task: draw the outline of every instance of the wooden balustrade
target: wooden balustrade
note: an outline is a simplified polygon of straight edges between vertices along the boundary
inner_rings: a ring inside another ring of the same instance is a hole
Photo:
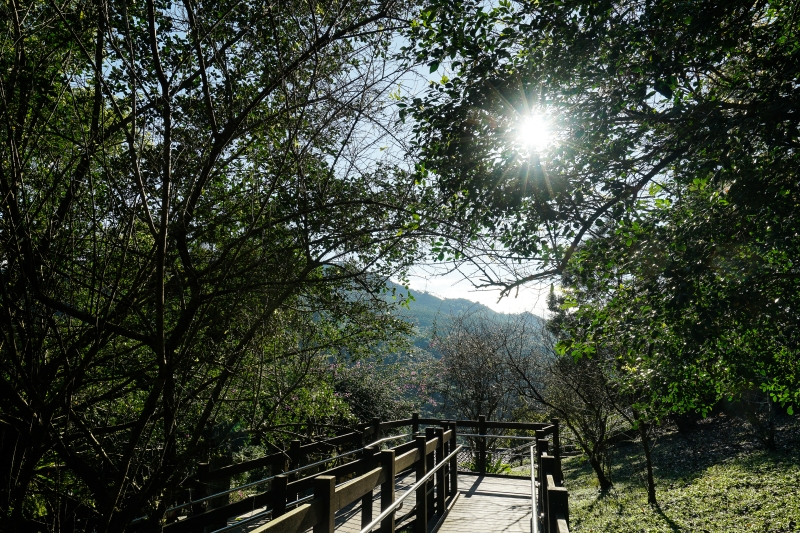
[[[311,527],[315,533],[333,531],[334,512],[368,496],[369,505],[362,505],[362,525],[368,524],[372,518],[372,493],[376,487],[380,487],[380,505],[382,510],[388,509],[395,502],[395,479],[398,474],[412,470],[421,478],[432,464],[439,464],[441,451],[447,443],[456,441],[453,430],[443,428],[430,439],[419,435],[415,440],[411,449],[406,444],[380,452],[379,461],[372,469],[359,476],[337,485],[338,476],[316,476],[326,478],[324,486],[316,484],[312,500],[258,528],[252,533],[294,533]],[[448,491],[444,476],[438,476],[445,468],[436,472],[431,485],[425,483],[417,494],[417,503],[415,513],[415,529],[427,532],[432,519],[441,520],[444,516],[449,503],[453,502],[457,493],[455,484]],[[391,514],[382,520],[379,532],[384,533],[395,533],[395,517]]]
[[[551,455],[549,448],[550,443],[545,439],[546,432],[542,430],[536,431],[536,442],[535,449],[536,453],[537,491],[537,507],[539,511],[539,531],[543,533],[568,533],[569,512],[568,503],[568,491],[563,485],[563,474],[561,468],[560,445],[558,427],[558,419],[553,419],[551,427],[551,432],[554,450]]]
[[[259,509],[271,511],[271,521],[257,529],[258,533],[293,533],[310,529],[315,532],[332,531],[335,512],[360,500],[362,528],[373,520],[372,499],[374,490],[380,486],[381,509],[385,511],[395,500],[395,481],[399,475],[414,471],[417,481],[448,457],[447,463],[416,491],[416,506],[400,518],[413,520],[414,530],[427,533],[431,524],[439,525],[458,496],[458,463],[455,455],[457,426],[477,428],[477,458],[478,474],[486,474],[487,439],[498,436],[489,434],[487,430],[506,429],[534,431],[537,469],[537,491],[540,531],[544,533],[568,533],[568,495],[563,483],[559,450],[558,420],[548,423],[508,423],[487,421],[482,415],[478,421],[426,419],[415,414],[412,418],[387,422],[375,419],[358,427],[356,431],[321,442],[303,445],[298,441],[292,441],[288,451],[212,470],[206,464],[199,467],[196,476],[188,481],[193,503],[184,507],[183,512],[191,515],[179,520],[173,519],[162,528],[165,533],[201,533],[209,526],[223,527],[228,519]],[[201,498],[211,496],[234,476],[250,471],[268,468],[273,476],[267,488],[233,503],[212,507],[208,501],[228,501],[218,498],[197,502]],[[301,466],[316,454],[348,445],[361,450],[350,462],[316,473],[317,468],[300,473],[291,471]],[[368,446],[386,432],[401,427],[411,427],[413,440],[381,452],[378,445]],[[394,533],[396,518],[393,513],[381,522],[379,532]],[[424,436],[420,434],[420,425],[427,425]],[[554,449],[550,449],[549,435]]]

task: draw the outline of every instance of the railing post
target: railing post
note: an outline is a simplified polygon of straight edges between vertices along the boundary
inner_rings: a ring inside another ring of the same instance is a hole
[[[427,484],[423,483],[416,491],[416,508],[415,533],[427,533],[427,526],[428,510],[426,494]],[[415,475],[415,481],[419,482],[427,474],[427,463],[425,451],[426,449],[426,436],[417,436],[415,439],[416,446],[419,458],[416,464]]]
[[[375,416],[372,420],[371,425],[373,429],[372,439],[371,442],[374,442],[380,439],[381,435],[380,434],[380,418]]]
[[[390,507],[395,501],[395,450],[385,450],[380,452],[381,467],[386,476],[386,481],[381,484],[380,494],[381,496],[381,512]],[[380,533],[395,533],[395,512],[392,512],[381,522]]]
[[[535,432],[536,440],[535,442],[536,450],[537,474],[539,486],[539,490],[537,494],[538,504],[538,508],[541,514],[546,513],[545,503],[546,499],[546,478],[544,477],[542,465],[542,456],[547,452],[548,443],[545,439],[545,434],[543,430],[538,430]],[[546,522],[544,526],[546,529]]]
[[[286,513],[287,495],[287,485],[290,477],[284,474],[279,474],[273,478],[272,482],[273,492],[273,507],[272,518],[273,520],[281,516]]]
[[[445,473],[443,490],[446,499],[451,494],[450,483],[451,479],[450,470],[450,460],[447,465],[443,467]],[[443,457],[447,456],[453,448],[452,445],[453,441],[451,432],[451,440],[447,443],[443,443]],[[449,430],[450,428],[450,421],[441,421],[440,424],[444,431]]]
[[[451,493],[454,497],[458,492],[458,458],[456,454],[451,459],[450,472],[451,478],[450,487]],[[456,429],[457,425],[455,421],[451,423],[452,439],[451,438],[450,454],[457,448],[457,434]]]
[[[433,476],[425,483],[426,489],[428,518],[430,519],[433,515],[435,511],[435,496],[433,492],[434,488],[434,480],[435,476]],[[435,454],[432,453],[426,456],[426,471],[431,471],[435,466]],[[425,437],[426,442],[435,439],[434,428],[432,427],[426,427]]]
[[[446,470],[447,466],[443,466],[435,473],[436,483],[436,512],[442,517],[446,507],[445,498]],[[436,457],[435,461],[437,465],[441,463],[445,457],[444,438],[444,430],[441,426],[435,429],[435,435],[438,441],[436,449]]]
[[[294,440],[290,441],[290,446],[288,454],[289,456],[289,463],[288,470],[293,470],[301,466],[301,440]],[[287,501],[292,500],[296,500],[299,494],[295,493],[287,493]],[[290,475],[289,482],[299,479],[300,475],[296,473]]]
[[[479,426],[479,443],[478,466],[479,475],[485,475],[486,471],[486,436],[485,438],[486,431],[485,416],[480,414],[478,418]]]
[[[412,437],[416,437],[419,432],[419,414],[418,412],[414,412],[413,414],[412,412]]]
[[[543,494],[541,495],[542,509],[546,513],[545,518],[546,527],[549,527],[550,521],[549,494],[549,488],[552,484],[548,481],[555,479],[555,457],[551,456],[546,453],[543,453],[539,460],[540,472],[540,486],[543,487]],[[555,486],[554,482],[551,486]]]
[[[561,451],[559,429],[559,418],[554,418],[550,420],[554,427],[553,432],[553,454],[556,460],[556,468],[557,480],[559,483],[563,481],[563,476],[561,468]]]
[[[289,469],[292,470],[300,466],[301,456],[300,458],[301,453],[300,448],[301,448],[301,444],[300,440],[295,440],[290,441],[289,456],[290,462]]]
[[[373,497],[372,490],[361,498],[361,525],[362,529],[368,525],[373,520]],[[375,456],[379,451],[377,447],[369,446],[364,449],[362,456],[365,465],[363,469],[364,472],[368,471],[374,463]]]
[[[564,487],[555,486],[553,476],[548,476],[547,497],[547,513],[546,520],[548,527],[548,533],[558,533],[558,517],[561,516],[568,522],[568,490]]]
[[[357,430],[354,430],[354,434],[353,438],[352,445],[357,448],[364,447],[365,445],[364,433]]]
[[[206,484],[207,490],[209,495],[225,491],[230,489],[230,477],[225,477],[216,479]],[[227,454],[211,458],[210,464],[209,473],[232,464],[232,454]],[[227,494],[213,498],[208,501],[206,508],[208,510],[219,508],[229,504],[230,502],[230,495]],[[226,519],[218,519],[205,526],[205,531],[213,531],[225,527],[227,523]]]
[[[197,468],[196,479],[192,484],[192,489],[190,493],[191,500],[194,501],[207,496],[205,478],[210,469],[209,463],[199,463]],[[191,514],[194,515],[202,513],[205,507],[205,502],[193,504],[191,507]]]
[[[313,481],[314,499],[320,499],[323,503],[323,509],[318,522],[313,528],[313,533],[334,533],[335,516],[335,488],[336,476],[317,476]]]

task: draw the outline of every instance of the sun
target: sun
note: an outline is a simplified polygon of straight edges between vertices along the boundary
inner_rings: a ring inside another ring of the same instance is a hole
[[[535,150],[540,150],[546,147],[551,140],[548,118],[540,114],[533,114],[521,120],[516,129],[516,134],[518,142],[524,147]]]

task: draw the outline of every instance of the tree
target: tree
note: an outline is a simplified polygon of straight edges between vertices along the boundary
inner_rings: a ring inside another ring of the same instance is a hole
[[[441,356],[441,384],[444,415],[463,419],[476,420],[480,414],[491,420],[513,420],[514,412],[521,407],[515,382],[516,378],[508,364],[509,353],[513,353],[517,357],[533,356],[533,339],[526,334],[537,319],[531,315],[524,315],[506,320],[490,318],[487,314],[478,310],[452,317],[442,331],[435,331],[430,347]]]
[[[392,420],[411,417],[412,413],[436,409],[438,405],[434,397],[437,390],[437,378],[436,373],[439,369],[437,361],[426,351],[411,348],[408,352],[401,352],[392,362],[387,361],[388,357],[373,357],[355,362],[349,361],[337,365],[334,369],[334,385],[336,393],[349,407],[351,415],[360,422],[370,422],[374,417],[383,420]]]
[[[407,54],[445,75],[424,96],[409,100],[404,116],[414,122],[417,155],[427,178],[452,195],[448,213],[463,223],[436,245],[445,257],[474,264],[476,286],[500,286],[506,294],[525,283],[573,274],[575,291],[590,290],[597,299],[575,298],[590,327],[563,347],[575,356],[587,355],[609,343],[634,381],[651,374],[648,398],[665,397],[676,411],[708,408],[708,401],[755,385],[789,408],[800,400],[797,253],[799,244],[796,177],[800,94],[796,89],[798,26],[795,3],[780,0],[679,2],[610,0],[547,0],[538,2],[502,2],[488,10],[479,2],[433,2],[414,24]],[[546,148],[530,148],[516,135],[529,115],[540,113],[553,131],[553,141]]]
[[[619,413],[622,408],[620,398],[612,381],[608,358],[600,357],[575,359],[557,354],[556,347],[570,318],[559,306],[560,302],[551,291],[548,303],[553,316],[546,322],[541,322],[525,334],[531,339],[536,339],[536,348],[532,353],[507,352],[503,360],[515,378],[513,382],[516,394],[535,410],[558,417],[584,452],[597,478],[601,491],[605,492],[613,486],[610,475],[613,440],[619,436],[625,425]]]
[[[380,342],[402,327],[392,318],[382,318],[379,300],[349,298],[355,289],[379,292],[382,280],[413,260],[420,216],[425,216],[421,187],[379,149],[394,132],[387,94],[402,73],[386,62],[390,38],[406,7],[398,2],[282,3],[278,5],[248,2],[100,2],[48,4],[14,1],[4,4],[0,86],[0,355],[0,390],[3,529],[25,529],[46,518],[54,530],[78,507],[86,509],[89,522],[72,526],[122,532],[134,517],[149,513],[151,527],[157,530],[173,490],[212,444],[212,430],[239,421],[262,430],[293,421],[283,410],[292,391],[308,390],[320,356]]]
[[[564,353],[563,346],[573,340],[574,336],[581,336],[588,325],[584,317],[570,312],[570,305],[564,305],[568,298],[563,295],[557,296],[552,288],[547,302],[551,316],[542,329],[542,350],[547,356],[537,359],[511,358],[508,363],[519,378],[521,395],[528,401],[543,407],[559,417],[574,436],[578,444],[585,453],[597,477],[601,491],[605,492],[613,486],[610,476],[613,444],[627,432],[639,433],[645,460],[648,503],[657,505],[656,492],[651,451],[654,445],[652,432],[659,425],[664,402],[653,401],[647,396],[652,384],[646,379],[634,380],[620,365],[620,360],[612,345],[599,344],[595,346],[590,357],[574,357]],[[543,379],[531,378],[544,375]],[[645,373],[644,378],[653,378]]]

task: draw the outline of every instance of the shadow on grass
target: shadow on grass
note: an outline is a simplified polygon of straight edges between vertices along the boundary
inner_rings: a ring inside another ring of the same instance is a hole
[[[674,532],[679,533],[683,531],[671,518],[667,516],[661,508],[660,505],[657,504],[652,506],[656,513],[669,525],[670,529]]]
[[[611,488],[605,491],[598,491],[596,497],[589,502],[585,508],[586,512],[591,513],[594,511],[596,506],[601,505],[605,507],[605,509],[617,515],[625,515],[626,505],[622,500],[622,496],[615,485],[611,487]]]

